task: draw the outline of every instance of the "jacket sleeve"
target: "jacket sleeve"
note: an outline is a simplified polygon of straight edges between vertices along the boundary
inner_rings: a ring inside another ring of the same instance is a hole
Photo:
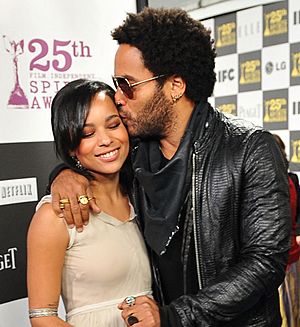
[[[61,163],[54,167],[54,168],[50,173],[48,180],[48,183],[46,189],[45,194],[48,195],[51,193],[51,185],[54,180],[58,175],[59,173],[65,169],[66,169],[70,168],[66,165],[67,164]]]
[[[164,306],[159,308],[160,314],[160,327],[181,327],[180,318],[177,313],[174,307],[172,306]]]
[[[239,194],[239,210],[237,214],[240,226],[238,233],[239,240],[239,248],[236,259],[231,266],[216,275],[214,279],[209,281],[196,295],[186,295],[182,296],[171,303],[180,317],[182,326],[222,326],[222,322],[229,321],[237,318],[257,304],[262,297],[275,292],[284,279],[287,259],[290,245],[291,227],[289,196],[289,190],[286,167],[279,149],[270,134],[266,132],[256,132],[249,138],[243,161],[243,165]],[[213,249],[218,252],[221,249]]]

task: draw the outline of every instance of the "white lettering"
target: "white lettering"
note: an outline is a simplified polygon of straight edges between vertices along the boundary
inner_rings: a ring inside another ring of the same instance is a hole
[[[1,255],[0,253],[0,271],[4,270],[5,269],[16,269],[16,262],[15,253],[17,250],[17,248],[16,247],[12,248],[9,248],[7,252]]]

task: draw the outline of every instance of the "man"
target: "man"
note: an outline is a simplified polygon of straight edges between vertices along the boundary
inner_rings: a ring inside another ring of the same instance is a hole
[[[132,198],[149,251],[152,265],[155,297],[159,304],[145,297],[139,297],[132,302],[121,304],[122,314],[127,324],[136,323],[136,326],[228,326],[232,327],[255,326],[280,326],[281,322],[279,311],[277,287],[283,282],[290,238],[290,216],[288,183],[283,159],[272,135],[240,120],[226,117],[208,104],[207,99],[212,93],[215,81],[214,64],[215,54],[209,32],[199,22],[192,19],[183,10],[147,9],[137,14],[129,14],[125,22],[112,33],[113,38],[120,44],[115,57],[115,73],[114,82],[117,89],[115,99],[120,108],[120,114],[133,140],[131,160],[134,174]],[[55,208],[59,213],[59,199],[67,199],[64,214],[70,224],[73,220],[81,231],[80,207],[85,221],[88,207],[77,203],[76,196],[86,194],[91,197],[87,181],[78,176],[74,176],[74,184],[67,186],[64,177],[75,173],[64,170],[53,183],[52,190]]]

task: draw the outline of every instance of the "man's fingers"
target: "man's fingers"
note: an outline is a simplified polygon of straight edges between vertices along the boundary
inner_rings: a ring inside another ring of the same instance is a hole
[[[62,217],[62,211],[60,207],[60,202],[59,202],[61,197],[60,196],[58,193],[54,193],[53,195],[52,193],[52,206],[54,211],[57,216]]]
[[[89,200],[85,205],[85,198],[87,199],[93,196],[91,190],[89,190],[89,181],[85,177],[81,175],[76,173],[69,169],[65,169],[56,177],[52,184],[51,188],[53,204],[53,208],[56,214],[61,217],[63,213],[63,216],[69,226],[76,225],[77,231],[82,231],[83,227],[83,223],[88,221],[89,215]],[[62,203],[61,200],[65,200],[69,202]],[[81,199],[81,204],[78,203],[79,199]]]
[[[70,204],[71,203],[67,196],[63,196],[57,193],[53,193],[55,194],[52,194],[52,206],[55,213],[58,217],[66,219],[65,220],[69,227],[70,228],[74,227],[74,222]],[[62,209],[61,204],[62,206],[61,202],[62,199],[66,201],[65,202]],[[68,203],[66,202],[67,200],[68,202]]]
[[[75,224],[77,232],[82,232],[83,230],[83,223],[81,207],[83,207],[83,205],[80,205],[78,202],[78,197],[70,199],[70,204],[71,204],[70,208],[71,214],[73,218],[73,223]],[[87,206],[89,205],[85,205],[85,207]]]
[[[89,220],[90,204],[89,202],[87,205],[85,205],[79,204],[80,209],[81,213],[82,224],[85,225],[87,225]]]
[[[148,303],[149,305],[153,307],[157,307],[157,305],[155,301],[151,298],[146,295],[142,295],[144,296],[139,296],[135,297],[135,304],[131,306],[126,303],[125,300],[117,305],[120,310],[126,310],[124,309],[132,308],[136,305],[140,305],[144,303]]]
[[[92,199],[89,204],[90,206],[90,210],[95,213],[99,213],[101,210],[101,209],[97,204],[95,200],[96,199]]]
[[[141,304],[136,304],[130,307],[125,308],[122,312],[121,315],[128,326],[128,319],[131,315],[135,317],[140,321],[136,323],[135,322],[134,326],[146,326],[152,326],[150,327],[160,326],[159,310],[158,307],[152,307],[151,302],[144,302]]]
[[[63,216],[65,220],[68,225],[69,228],[73,228],[74,226],[74,221],[71,209],[71,205],[69,204],[65,204],[64,207],[63,211],[62,209]]]
[[[90,203],[93,198],[91,197],[86,197],[90,199],[87,204],[83,204],[79,203],[79,196],[67,198],[67,196],[63,197],[64,196],[57,196],[52,199],[53,204],[53,208],[56,208],[55,213],[60,217],[65,219],[70,229],[76,226],[77,231],[81,232],[83,230],[83,226],[88,224],[90,208]],[[61,208],[61,200],[63,199],[68,200],[68,203],[64,203],[63,206],[65,208]],[[94,202],[94,208],[95,212],[99,212],[98,206]]]
[[[147,303],[152,307],[157,307],[157,305],[155,301],[151,298],[145,295],[141,296],[136,297],[135,302],[136,304],[140,304]]]
[[[101,210],[101,208],[97,205],[95,197],[94,197],[91,189],[90,186],[87,189],[87,195],[90,200],[89,201],[89,209],[94,213],[99,213]]]

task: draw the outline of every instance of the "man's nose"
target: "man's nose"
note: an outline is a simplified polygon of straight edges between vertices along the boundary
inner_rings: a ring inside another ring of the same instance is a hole
[[[118,87],[116,92],[115,95],[115,101],[118,106],[122,106],[126,105],[127,99],[127,97],[125,96],[120,88],[121,87]]]

